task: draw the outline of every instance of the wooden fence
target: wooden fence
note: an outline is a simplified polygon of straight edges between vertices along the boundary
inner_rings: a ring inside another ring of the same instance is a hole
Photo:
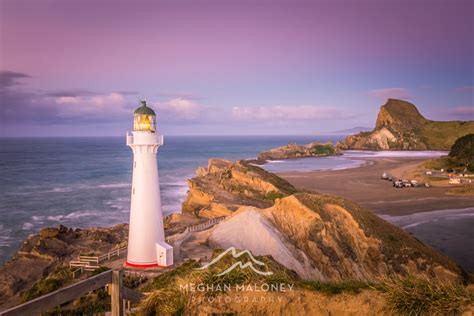
[[[193,226],[189,226],[181,233],[176,234],[168,237],[166,237],[166,242],[167,242],[171,244],[175,242],[180,240],[184,240],[191,232],[197,232],[205,230],[211,227],[225,219],[225,216],[221,216],[223,217],[219,217],[211,219],[199,224]]]
[[[124,316],[124,306],[126,301],[138,302],[143,298],[143,294],[123,286],[123,270],[110,270],[100,274],[45,295],[4,311],[0,312],[1,316],[20,315],[40,315],[40,313],[50,310],[60,305],[71,301],[87,293],[110,284],[111,308],[112,316]]]

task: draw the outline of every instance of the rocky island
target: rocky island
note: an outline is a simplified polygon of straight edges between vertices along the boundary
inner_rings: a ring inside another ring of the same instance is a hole
[[[406,101],[394,99],[388,99],[386,103],[381,107],[376,120],[376,125],[373,131],[369,132],[364,132],[346,137],[344,144],[344,149],[348,149],[389,150],[449,150],[456,140],[461,137],[474,131],[474,121],[435,121],[427,119],[420,113],[414,104]]]
[[[304,145],[295,144],[293,143],[266,151],[260,153],[257,158],[257,161],[264,162],[270,160],[276,160],[289,159],[309,157],[317,157],[335,155],[339,155],[343,153],[338,146],[335,146],[331,143],[323,143],[316,141],[311,143]]]

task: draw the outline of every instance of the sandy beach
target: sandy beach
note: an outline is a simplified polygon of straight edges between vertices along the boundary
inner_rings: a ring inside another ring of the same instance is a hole
[[[299,189],[343,196],[378,214],[385,214],[395,216],[407,215],[415,213],[447,209],[460,209],[474,206],[474,196],[454,196],[446,194],[448,188],[431,187],[427,188],[422,187],[397,189],[393,187],[391,182],[381,179],[382,173],[387,172],[397,177],[402,177],[403,173],[408,173],[427,158],[400,158],[360,158],[368,162],[361,167],[342,170],[301,172],[287,172],[277,173]]]
[[[428,158],[420,158],[362,158],[368,163],[360,167],[342,170],[302,172],[290,172],[278,173],[278,175],[286,179],[299,189],[339,195],[355,202],[392,223],[408,231],[424,242],[453,259],[469,272],[474,272],[474,233],[472,232],[474,200],[474,196],[455,196],[446,194],[448,187],[426,187],[395,189],[390,181],[380,179],[384,171],[396,177],[400,177],[411,172],[423,161]]]

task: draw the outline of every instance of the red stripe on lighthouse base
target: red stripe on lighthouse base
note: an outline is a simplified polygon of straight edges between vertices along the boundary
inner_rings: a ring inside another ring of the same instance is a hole
[[[124,264],[125,267],[142,268],[142,269],[149,268],[154,268],[158,267],[159,268],[164,268],[169,267],[172,265],[168,266],[161,266],[156,263],[148,264],[139,264],[129,263],[127,260]]]

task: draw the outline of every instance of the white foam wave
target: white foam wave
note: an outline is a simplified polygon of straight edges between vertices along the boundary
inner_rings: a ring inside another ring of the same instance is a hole
[[[449,153],[446,151],[373,151],[351,150],[344,151],[344,156],[351,158],[385,158],[383,157],[392,158],[407,158],[428,157],[438,157],[447,155]]]
[[[412,228],[417,226],[439,221],[441,220],[445,221],[452,220],[460,220],[474,217],[474,207],[468,207],[470,208],[459,209],[437,210],[438,211],[423,212],[407,215],[402,216],[384,215],[380,215],[380,217],[402,228],[407,229]]]
[[[28,230],[32,229],[34,225],[32,223],[28,222],[27,222],[23,224],[22,227],[23,230]]]

